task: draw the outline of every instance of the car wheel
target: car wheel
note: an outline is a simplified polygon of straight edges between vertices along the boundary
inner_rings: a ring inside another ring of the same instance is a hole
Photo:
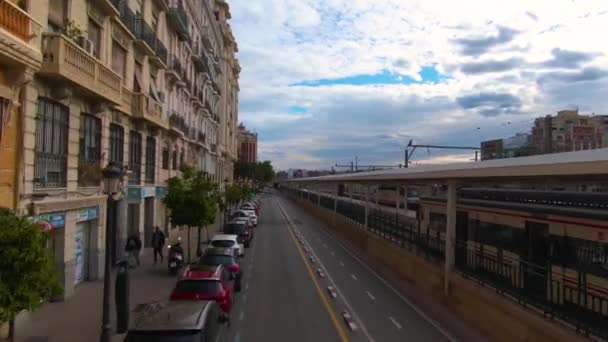
[[[241,279],[239,278],[238,277],[235,281],[235,291],[237,292],[241,292]]]
[[[245,243],[244,246],[245,248],[249,248],[250,247],[250,243]]]

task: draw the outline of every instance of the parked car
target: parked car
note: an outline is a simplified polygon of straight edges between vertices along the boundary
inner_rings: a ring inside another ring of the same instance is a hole
[[[259,215],[260,210],[259,205],[253,202],[249,202],[244,204],[240,207],[240,209],[245,210],[254,210],[257,216],[258,215]]]
[[[233,303],[234,287],[234,282],[229,271],[222,265],[191,265],[187,267],[182,276],[177,282],[170,296],[171,300],[215,300],[226,315],[230,315],[231,308]]]
[[[139,313],[127,334],[123,342],[176,342],[227,341],[227,325],[228,319],[216,302],[212,301],[165,301],[165,302],[145,304],[136,309]]]
[[[237,259],[232,248],[208,248],[199,259],[199,265],[211,265],[213,266],[222,265],[228,268],[235,282],[234,287],[235,291],[238,292],[241,290],[241,284],[243,272],[238,264]]]
[[[254,214],[256,213],[252,211],[238,210],[232,215],[232,217],[233,219],[243,217],[249,218],[251,224],[255,226],[257,226],[257,215]]]
[[[237,238],[238,242],[243,244],[245,248],[249,247],[254,236],[253,228],[249,225],[248,220],[236,220],[227,223],[224,227],[224,234],[235,234],[239,237]]]
[[[215,234],[209,241],[208,245],[213,247],[226,248],[230,248],[234,249],[237,256],[241,257],[245,256],[243,244],[239,243],[237,234]]]

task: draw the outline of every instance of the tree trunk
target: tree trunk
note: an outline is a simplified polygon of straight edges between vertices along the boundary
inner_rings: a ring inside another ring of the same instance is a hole
[[[9,321],[9,332],[8,341],[13,342],[15,342],[16,341],[15,320],[13,319]]]
[[[191,249],[190,236],[191,228],[189,225],[187,228],[188,237],[187,235],[188,252],[188,263],[192,262],[191,261]]]
[[[197,244],[197,257],[199,257],[202,255],[201,244],[201,226],[198,226],[197,229],[198,229]]]

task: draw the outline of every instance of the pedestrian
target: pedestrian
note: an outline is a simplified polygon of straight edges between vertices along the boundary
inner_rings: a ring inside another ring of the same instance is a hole
[[[165,241],[165,236],[158,226],[156,226],[154,232],[152,236],[152,242],[154,257],[154,264],[156,264],[157,260],[157,255],[160,256],[160,261],[162,264],[163,260],[163,248]]]
[[[139,256],[141,249],[142,245],[138,235],[134,234],[128,238],[125,250],[126,250],[127,253],[130,260],[132,258],[136,261],[136,265],[139,266],[140,264]],[[129,264],[131,264],[130,261]]]

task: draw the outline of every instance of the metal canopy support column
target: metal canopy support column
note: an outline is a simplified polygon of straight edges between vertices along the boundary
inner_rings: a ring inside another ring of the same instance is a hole
[[[336,225],[337,208],[338,204],[339,185],[340,184],[336,184],[336,190],[334,198],[334,208],[333,221],[333,225]]]
[[[444,286],[445,295],[449,296],[449,289],[450,277],[454,267],[455,239],[456,223],[457,209],[456,205],[457,201],[457,184],[455,180],[451,179],[448,182],[447,202],[446,211],[446,227],[445,250],[445,263]]]
[[[366,231],[368,229],[368,225],[369,207],[369,186],[365,186],[365,198],[364,217],[364,227]]]
[[[406,218],[408,215],[408,190],[407,186],[404,186],[404,194],[403,198],[404,208],[403,213]]]

